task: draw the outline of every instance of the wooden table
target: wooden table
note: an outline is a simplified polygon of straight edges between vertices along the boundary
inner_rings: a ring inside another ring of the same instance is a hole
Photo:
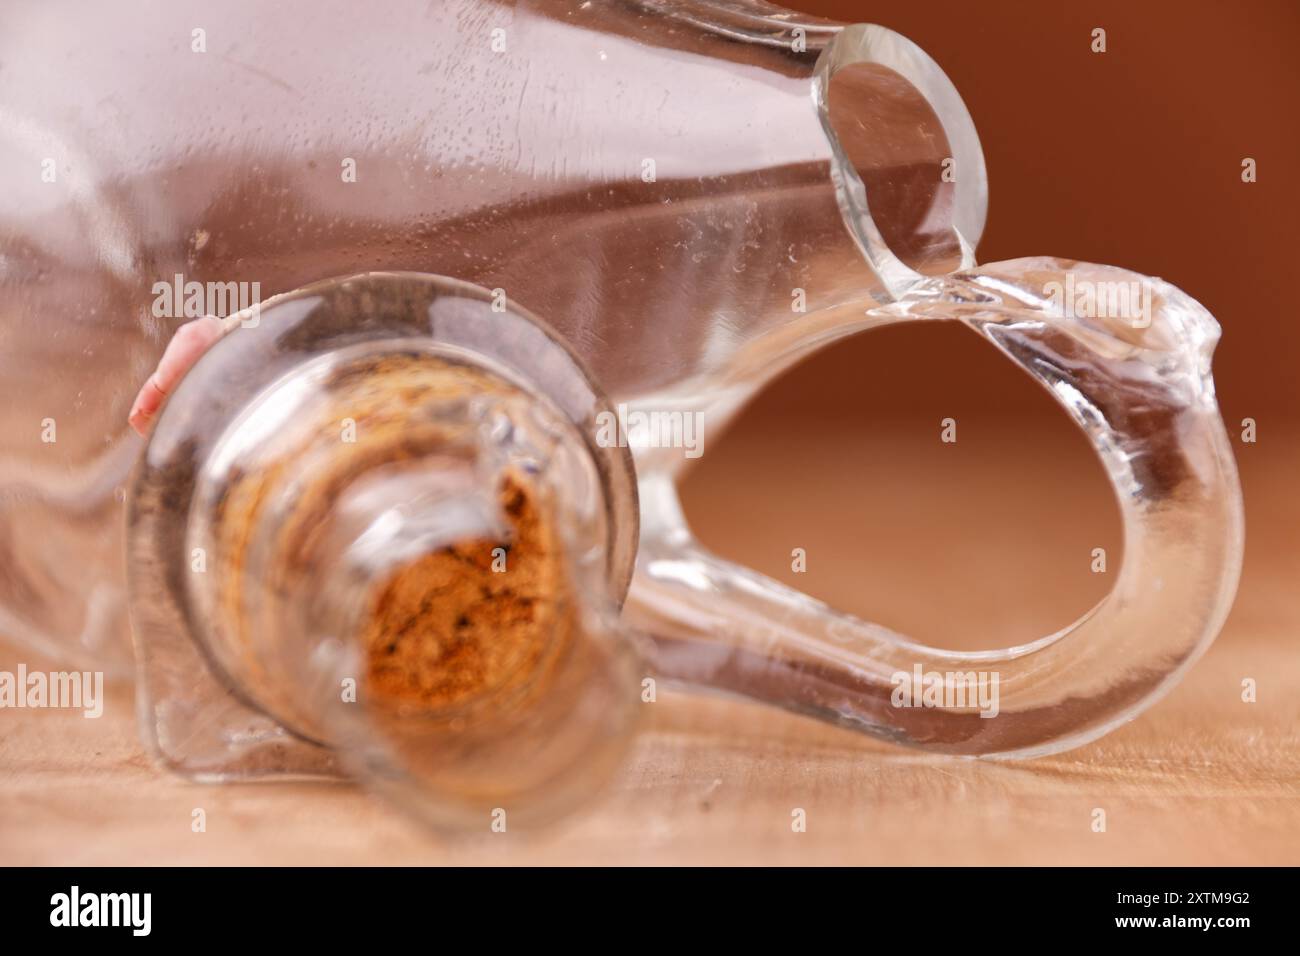
[[[1272,446],[1239,450],[1251,524],[1246,569],[1236,606],[1217,644],[1172,695],[1137,720],[1098,742],[1064,755],[1022,763],[930,758],[745,702],[661,692],[627,767],[590,812],[544,838],[489,833],[456,843],[434,837],[353,784],[296,782],[214,786],[189,783],[153,768],[137,741],[129,688],[114,688],[101,720],[57,711],[0,711],[0,863],[70,864],[793,863],[938,864],[1300,864],[1300,678],[1296,476],[1300,474],[1300,442],[1276,440]],[[859,455],[888,444],[895,477],[867,478],[840,448],[844,434],[769,421],[761,429],[744,424],[707,470],[689,480],[687,502],[709,541],[728,531],[718,513],[735,515],[736,527],[766,525],[767,541],[735,533],[733,546],[776,568],[789,552],[781,517],[760,523],[745,517],[764,502],[789,500],[788,474],[768,462],[798,458],[772,441],[794,442],[808,474],[826,483],[814,506],[844,508],[867,488],[900,496],[892,506],[870,508],[876,541],[903,540],[921,511],[961,513],[970,501],[935,502],[933,488],[905,489],[910,475],[929,474],[930,436],[876,435]],[[1006,567],[1055,568],[1056,538],[1044,545],[1033,521],[1000,537],[998,546],[1019,556],[1009,565],[972,551],[960,588],[991,589],[1002,618],[1029,627],[1100,586],[1091,580],[1075,588],[1026,587],[1008,612]],[[1114,532],[1096,474],[1071,473],[1080,447],[1058,435],[1068,448],[1058,454],[1033,453],[1041,472],[1020,486],[1021,509],[1031,515],[1065,490],[1080,490],[1065,522],[1067,550]],[[810,551],[809,589],[832,596],[848,589],[874,563],[891,564],[843,542],[819,541]],[[885,599],[897,587],[886,581],[882,623],[912,613],[925,637],[932,592]],[[952,465],[972,495],[1006,471],[993,455]],[[816,463],[818,454],[832,457],[854,491],[846,499]],[[54,667],[14,648],[1,648],[0,667]],[[1258,703],[1241,701],[1242,678],[1258,681]],[[791,832],[792,809],[806,810],[807,832]],[[1006,448],[983,442],[977,415],[967,447]],[[194,808],[206,810],[206,833],[190,831]],[[944,542],[948,559],[970,546],[962,539]],[[1106,832],[1092,830],[1094,808],[1106,810]],[[797,525],[807,528],[811,516],[791,506]],[[832,570],[815,582],[811,566]]]

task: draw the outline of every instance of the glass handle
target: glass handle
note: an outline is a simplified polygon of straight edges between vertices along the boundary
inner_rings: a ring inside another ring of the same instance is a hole
[[[1243,537],[1242,503],[1236,470],[1214,396],[1209,360],[1220,329],[1200,304],[1169,284],[1120,269],[1044,258],[996,264],[923,283],[898,302],[867,312],[872,322],[956,320],[975,330],[1049,390],[1090,438],[1119,500],[1126,547],[1113,592],[1073,625],[1028,644],[996,651],[958,652],[925,647],[881,626],[856,619],[751,570],[713,556],[693,540],[681,514],[671,479],[663,472],[642,475],[643,540],[627,613],[632,624],[653,636],[653,661],[664,677],[732,692],[933,752],[1030,756],[1068,749],[1100,736],[1161,698],[1213,640],[1228,613],[1240,571]],[[1114,315],[1096,304],[1128,303]]]

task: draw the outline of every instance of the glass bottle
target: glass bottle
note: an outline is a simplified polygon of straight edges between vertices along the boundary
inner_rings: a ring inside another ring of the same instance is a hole
[[[765,378],[861,319],[885,288],[911,277],[889,249],[904,249],[920,271],[942,273],[971,260],[986,205],[982,155],[966,110],[938,67],[906,39],[874,26],[848,29],[751,3],[399,2],[380,18],[351,4],[153,3],[133,14],[41,6],[13,15],[4,36],[0,124],[0,295],[9,346],[0,358],[12,421],[3,475],[7,548],[18,548],[0,592],[5,632],[54,649],[125,662],[119,526],[125,478],[140,449],[125,423],[130,401],[179,322],[212,311],[220,315],[318,281],[376,270],[441,274],[497,291],[543,318],[574,347],[614,399],[662,409],[679,401],[707,411],[714,431]],[[827,105],[829,77],[840,74],[843,101],[858,165],[847,162]],[[77,83],[50,71],[57,62],[77,63]],[[949,157],[963,173],[950,184],[939,175]],[[74,557],[87,571],[71,580],[62,571]],[[873,187],[874,216],[865,209],[864,181]]]
[[[472,757],[442,736],[416,761],[383,715],[335,698],[359,673],[368,602],[406,565],[387,559],[357,569],[354,546],[408,495],[420,500],[396,555],[441,554],[456,541],[499,542],[518,532],[500,512],[503,481],[526,470],[463,405],[461,427],[421,473],[446,498],[420,497],[409,477],[383,479],[361,500],[334,489],[303,581],[254,548],[237,574],[220,562],[195,584],[190,552],[220,539],[220,523],[202,517],[229,485],[232,448],[264,467],[286,440],[255,428],[277,406],[326,415],[330,391],[308,372],[364,354],[447,353],[480,374],[466,392],[516,425],[536,405],[560,452],[531,474],[536,502],[564,543],[556,578],[570,581],[580,657],[594,667],[593,707],[618,699],[604,736],[572,717],[534,713],[536,733],[568,755],[545,767],[578,767],[578,742],[611,756],[626,737],[623,705],[638,694],[623,662],[641,632],[651,674],[728,690],[938,752],[1030,755],[1077,745],[1127,719],[1164,693],[1217,634],[1235,588],[1242,546],[1240,496],[1208,369],[1218,325],[1196,302],[1167,284],[1113,268],[1044,258],[975,266],[988,197],[982,155],[970,116],[941,69],[912,42],[878,26],[833,24],[748,0],[448,2],[392,4],[382,16],[348,3],[154,5],[136,21],[113,11],[83,10],[73,30],[56,8],[25,10],[0,41],[0,170],[0,304],[10,345],[0,360],[8,401],[0,513],[0,630],[58,652],[126,667],[126,609],[131,606],[151,735],[170,764],[207,777],[329,769],[337,751],[445,823],[510,785],[494,774],[517,763],[517,749],[485,747],[492,767],[476,777]],[[703,424],[715,436],[751,395],[793,362],[839,337],[893,321],[961,320],[1045,384],[1093,440],[1121,499],[1126,557],[1113,594],[1075,626],[1025,646],[973,655],[927,649],[708,554],[691,539],[672,486],[690,451],[635,423]],[[178,322],[212,312],[238,325],[196,365],[164,408],[132,491],[130,562],[119,532],[129,472],[142,450],[125,426],[130,403]],[[476,304],[482,329],[448,342],[422,299]],[[641,524],[624,488],[632,472],[599,431],[613,416],[635,459]],[[382,333],[340,345],[319,328],[365,313]],[[945,695],[966,673],[996,685],[996,709]],[[899,692],[914,674],[938,679],[936,706],[899,705]],[[267,542],[292,516],[302,481],[275,487],[287,510],[250,540]],[[512,352],[520,338],[573,361],[541,367]],[[1129,309],[1096,310],[1097,294],[1136,287]],[[377,313],[339,305],[361,291],[390,307]],[[193,472],[183,495],[161,489],[172,468]],[[47,75],[51,63],[77,63],[76,85]],[[537,779],[528,805],[561,807]],[[615,616],[634,553],[637,569],[622,617]],[[217,579],[245,582],[226,606]],[[393,411],[414,421],[427,411],[416,400]],[[584,526],[576,514],[604,514],[603,531]],[[389,374],[362,375],[382,393]]]

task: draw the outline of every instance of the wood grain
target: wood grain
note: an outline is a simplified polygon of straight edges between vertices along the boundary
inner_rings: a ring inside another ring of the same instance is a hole
[[[1254,458],[1241,451],[1251,537],[1239,601],[1220,640],[1173,694],[1138,719],[1094,744],[1060,756],[1022,763],[930,758],[745,702],[668,692],[647,708],[645,729],[627,765],[601,799],[583,817],[542,837],[484,832],[483,836],[449,842],[424,831],[380,800],[351,784],[293,782],[217,786],[188,783],[152,767],[136,739],[130,688],[114,687],[101,720],[58,711],[0,711],[0,864],[317,864],[554,863],[1175,864],[1300,864],[1300,666],[1295,535],[1300,516],[1292,492],[1300,461],[1292,441]],[[743,426],[735,446],[720,454],[714,481],[738,514],[778,492],[758,478]],[[0,649],[0,667],[52,667],[15,648]],[[1034,617],[1062,593],[1024,596],[1025,614]],[[1241,701],[1241,680],[1258,681],[1258,702]],[[191,833],[191,810],[206,811],[207,831]],[[806,810],[807,832],[791,832],[791,811]],[[1093,808],[1106,810],[1107,832],[1092,832]],[[696,509],[710,504],[707,486],[687,496]],[[835,455],[834,436],[824,434],[822,452]]]

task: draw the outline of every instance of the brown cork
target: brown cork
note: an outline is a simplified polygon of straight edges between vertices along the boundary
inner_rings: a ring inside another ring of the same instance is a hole
[[[538,508],[534,495],[518,476],[509,476],[501,492],[502,506],[511,528],[510,540],[474,539],[428,554],[402,568],[378,589],[364,636],[370,693],[389,702],[414,703],[436,708],[451,707],[522,688],[533,681],[570,631],[567,616],[563,613],[561,559],[552,527]]]
[[[359,637],[364,662],[363,699],[398,710],[455,711],[482,703],[498,703],[536,686],[574,635],[561,543],[539,490],[527,476],[512,470],[496,490],[508,532],[502,539],[467,539],[407,562],[375,585]],[[334,374],[325,387],[329,398],[309,422],[296,422],[277,438],[277,449],[253,462],[231,483],[216,516],[219,588],[226,619],[237,623],[237,643],[249,651],[244,672],[253,679],[269,679],[260,666],[240,608],[249,582],[244,568],[255,539],[269,535],[271,554],[257,585],[279,594],[298,594],[317,573],[333,504],[349,485],[376,467],[412,462],[427,454],[446,454],[449,426],[422,412],[432,400],[527,399],[516,387],[483,371],[424,355],[396,354],[354,364]],[[292,509],[274,519],[269,510],[285,487],[293,487]],[[354,421],[355,441],[341,441],[342,422]]]

